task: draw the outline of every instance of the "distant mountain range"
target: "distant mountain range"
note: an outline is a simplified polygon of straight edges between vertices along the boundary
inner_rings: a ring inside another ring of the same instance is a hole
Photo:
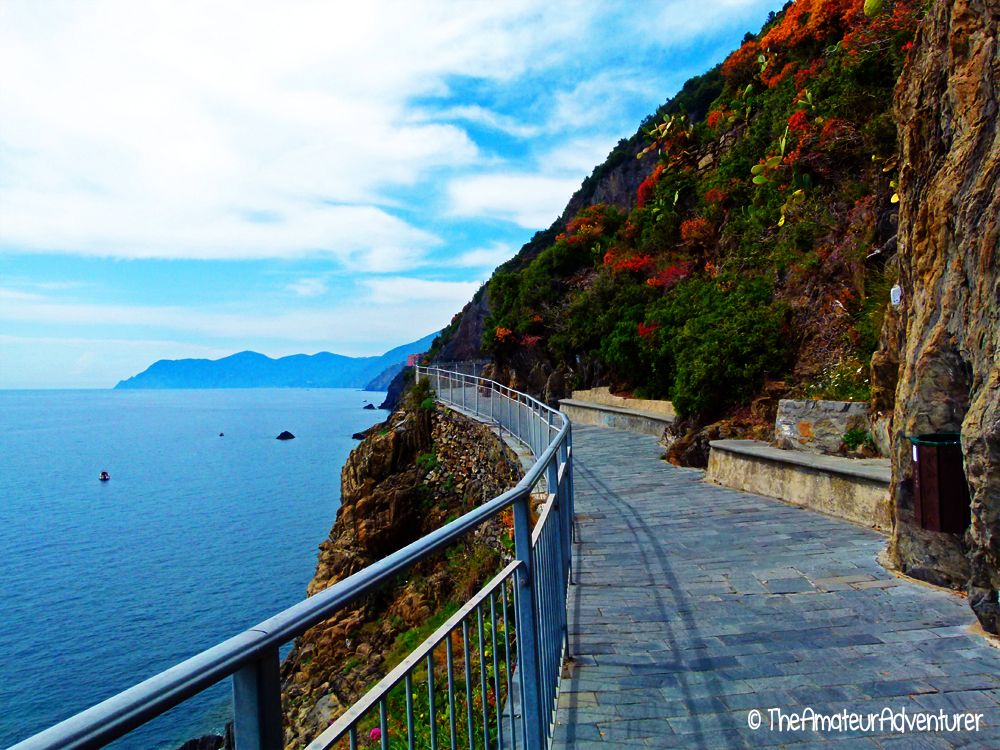
[[[217,360],[200,359],[162,360],[156,362],[144,371],[117,384],[114,389],[171,389],[248,388],[368,388],[372,390],[385,390],[384,384],[404,366],[408,356],[426,351],[436,336],[435,332],[416,341],[394,348],[379,356],[353,357],[325,352],[310,355],[300,354],[274,359],[256,352],[245,351]]]

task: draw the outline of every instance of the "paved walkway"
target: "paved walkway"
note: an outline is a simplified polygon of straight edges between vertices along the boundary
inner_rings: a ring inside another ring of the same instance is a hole
[[[662,461],[654,438],[592,427],[574,428],[577,527],[576,566],[569,602],[572,663],[562,681],[554,748],[713,748],[778,746],[827,748],[1000,748],[1000,651],[967,630],[974,618],[964,601],[953,595],[894,578],[874,561],[885,539],[873,532],[773,500],[702,483],[700,471],[674,468]],[[979,731],[893,734],[888,723],[862,731],[770,731],[771,709],[800,713],[807,707],[824,714],[848,712],[881,714],[884,709],[905,714],[970,712],[982,714]],[[747,725],[753,709],[761,712],[762,726],[754,732]]]

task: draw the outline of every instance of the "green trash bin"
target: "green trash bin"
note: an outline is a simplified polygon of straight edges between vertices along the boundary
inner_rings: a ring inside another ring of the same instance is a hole
[[[930,433],[911,437],[914,481],[914,506],[917,523],[921,528],[932,531],[948,533],[964,533],[970,523],[971,518],[969,493],[964,471],[963,458],[959,433]]]

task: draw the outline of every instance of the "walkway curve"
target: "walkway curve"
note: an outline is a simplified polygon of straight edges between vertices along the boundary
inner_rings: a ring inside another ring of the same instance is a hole
[[[848,748],[1000,748],[1000,650],[968,630],[974,620],[965,602],[955,595],[893,577],[875,562],[885,538],[863,528],[768,499],[704,483],[700,471],[665,464],[654,438],[593,427],[574,426],[577,539],[570,599],[570,657],[561,686],[553,748],[672,748],[811,747],[841,750]],[[809,707],[818,714],[900,714],[980,713],[979,731],[894,734],[889,723],[875,722],[871,731],[769,730],[779,708],[786,718]],[[754,710],[761,712],[761,728],[750,730]]]

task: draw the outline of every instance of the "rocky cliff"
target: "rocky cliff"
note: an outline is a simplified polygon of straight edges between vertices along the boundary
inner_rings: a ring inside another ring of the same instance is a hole
[[[875,359],[876,396],[896,389],[892,423],[893,494],[896,517],[890,552],[893,561],[906,573],[935,582],[968,588],[970,604],[987,630],[1000,633],[1000,609],[996,593],[1000,587],[1000,371],[997,358],[1000,341],[1000,256],[997,251],[1000,186],[1000,66],[998,48],[1000,5],[996,0],[959,0],[934,3],[919,29],[912,56],[897,85],[894,104],[900,139],[898,267],[903,296],[898,316],[887,318],[880,351]],[[965,536],[922,531],[915,523],[910,435],[960,430],[966,471],[972,502],[972,525]]]
[[[311,596],[411,542],[514,485],[521,476],[520,465],[511,451],[487,428],[451,412],[428,408],[431,403],[410,397],[407,406],[393,413],[385,423],[374,427],[352,453],[342,469],[341,507],[328,539],[321,543],[315,576],[307,588]],[[406,579],[359,601],[298,639],[282,666],[286,747],[303,747],[406,654],[394,646],[400,637],[422,637],[430,616],[452,603],[465,600],[496,570],[506,554],[506,527],[500,522],[486,524],[459,545],[412,569]]]

